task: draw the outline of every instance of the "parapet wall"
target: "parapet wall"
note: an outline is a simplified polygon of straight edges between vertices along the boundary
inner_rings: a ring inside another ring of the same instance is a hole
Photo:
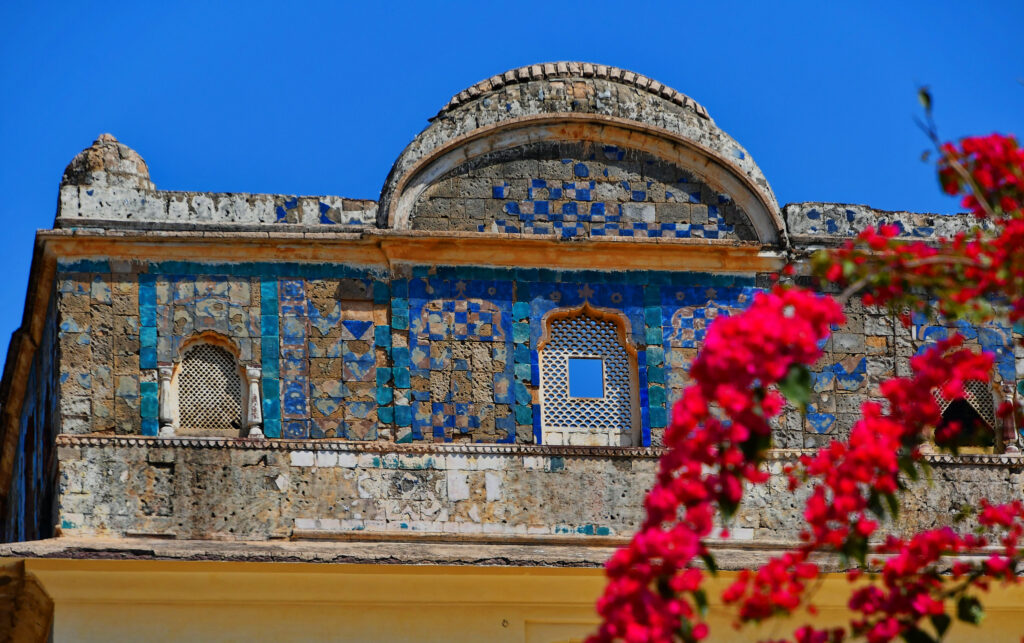
[[[61,187],[59,207],[54,228],[143,224],[172,227],[181,224],[230,226],[234,229],[241,229],[245,226],[271,227],[282,224],[298,224],[315,227],[340,226],[363,228],[375,226],[376,202],[332,196],[316,196],[158,191],[125,186],[87,185],[65,185]]]
[[[643,497],[652,483],[660,450],[550,447],[474,446],[404,448],[344,443],[254,442],[231,440],[62,437],[57,440],[60,463],[60,530],[66,536],[160,536],[180,539],[259,540],[290,538],[344,539],[405,534],[425,536],[575,538],[580,540],[629,537],[640,525],[643,515]],[[906,494],[898,530],[905,533],[946,523],[965,505],[975,507],[982,497],[999,503],[1020,497],[1024,483],[1024,459],[1020,456],[932,456],[933,482],[918,483]],[[801,515],[806,490],[790,493],[783,470],[801,451],[775,451],[767,465],[772,480],[749,491],[730,528],[732,540],[794,542],[805,525]]]

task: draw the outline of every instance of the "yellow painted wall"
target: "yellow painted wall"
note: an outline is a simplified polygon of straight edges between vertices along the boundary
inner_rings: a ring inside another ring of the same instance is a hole
[[[26,571],[36,575],[55,601],[54,641],[137,641],[444,641],[547,642],[579,640],[597,623],[592,604],[604,585],[601,569],[472,567],[146,561],[95,561],[38,559],[26,561]],[[986,602],[989,614],[981,631],[959,624],[949,641],[975,641],[982,632],[986,643],[1020,641],[1024,626],[1024,590],[1013,588],[1000,590]],[[728,613],[712,609],[712,641],[749,641],[788,633],[780,623],[770,631],[732,630]],[[847,582],[837,577],[826,580],[817,596],[822,620],[837,622],[846,615],[841,603]],[[718,590],[728,582],[728,575],[715,581]]]

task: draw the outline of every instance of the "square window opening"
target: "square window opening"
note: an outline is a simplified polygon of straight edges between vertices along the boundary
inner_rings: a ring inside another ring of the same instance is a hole
[[[601,398],[605,397],[604,386],[604,360],[596,357],[568,357],[569,398]]]

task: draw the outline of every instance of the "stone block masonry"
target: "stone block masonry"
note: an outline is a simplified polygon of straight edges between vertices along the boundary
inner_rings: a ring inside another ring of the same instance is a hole
[[[58,440],[60,467],[60,527],[67,536],[161,535],[184,539],[253,540],[314,537],[319,538],[409,534],[488,538],[518,536],[577,538],[629,536],[643,519],[642,497],[654,479],[658,450],[601,448],[448,446],[376,448],[355,443],[247,442],[223,440],[64,437]],[[904,533],[941,524],[962,505],[986,497],[996,502],[1017,498],[1022,492],[1024,461],[1020,456],[931,457],[936,484],[918,483],[907,492],[898,532]],[[782,467],[800,452],[776,451],[769,462],[770,482],[752,488],[729,527],[734,539],[761,542],[794,541],[805,524],[800,513],[806,490],[790,493]]]

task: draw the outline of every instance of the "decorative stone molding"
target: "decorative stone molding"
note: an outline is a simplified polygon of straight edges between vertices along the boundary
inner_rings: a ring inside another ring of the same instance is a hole
[[[611,447],[510,444],[430,443],[397,444],[392,442],[369,442],[321,439],[299,440],[252,440],[240,438],[200,437],[88,436],[63,434],[56,437],[57,447],[102,446],[133,448],[157,448],[250,449],[281,451],[325,451],[381,454],[442,455],[446,454],[614,458],[660,458],[667,449],[656,447]],[[962,464],[1024,469],[1024,454],[958,454],[927,454],[924,460],[930,464]],[[795,463],[802,456],[817,453],[817,449],[775,449],[768,452],[766,459],[768,463]]]
[[[500,89],[505,86],[533,81],[569,78],[598,78],[629,85],[691,110],[701,117],[713,122],[706,108],[684,94],[674,89],[641,74],[616,67],[583,62],[562,61],[558,62],[534,64],[507,71],[479,82],[453,96],[434,119],[464,104],[490,92]]]

